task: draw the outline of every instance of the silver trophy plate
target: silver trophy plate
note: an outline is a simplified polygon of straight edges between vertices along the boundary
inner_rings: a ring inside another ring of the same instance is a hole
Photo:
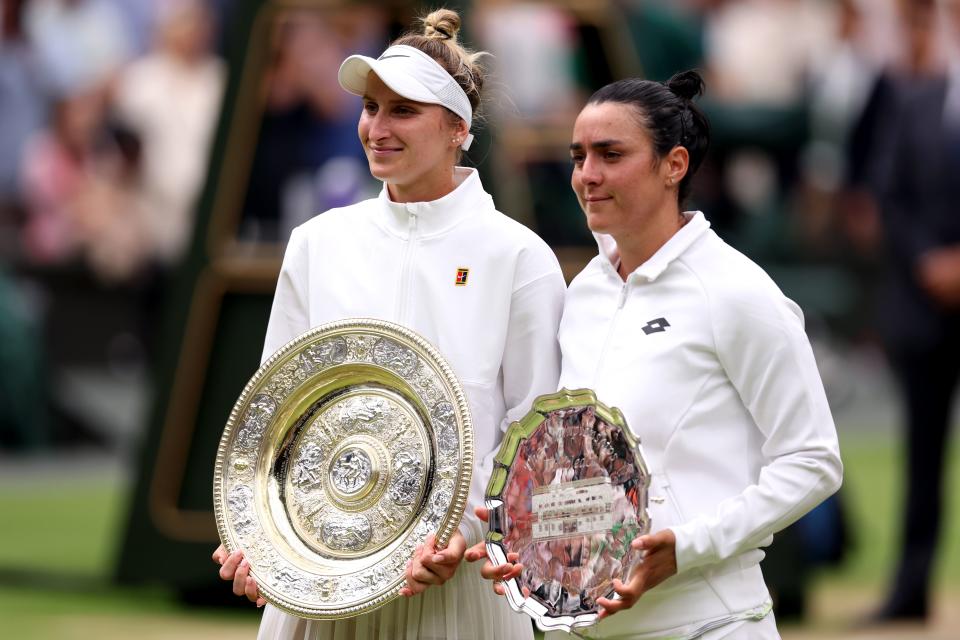
[[[528,613],[542,630],[569,630],[595,623],[599,612],[597,598],[617,598],[612,583],[615,578],[626,582],[633,567],[641,561],[640,554],[629,546],[633,539],[650,531],[647,503],[649,474],[637,439],[629,429],[620,410],[602,405],[591,390],[562,391],[538,397],[528,415],[510,426],[499,451],[485,497],[490,516],[486,544],[489,556],[496,565],[506,563],[508,553],[517,553],[524,569],[519,577],[505,582],[507,600],[515,610]]]
[[[346,618],[372,611],[398,596],[407,562],[430,533],[436,533],[438,546],[445,545],[458,526],[466,504],[473,464],[473,432],[467,401],[451,368],[426,340],[406,328],[383,321],[356,319],[327,324],[301,335],[272,355],[249,381],[231,412],[218,449],[214,479],[214,502],[219,536],[229,552],[242,548],[263,597],[281,609],[301,617],[324,619]]]

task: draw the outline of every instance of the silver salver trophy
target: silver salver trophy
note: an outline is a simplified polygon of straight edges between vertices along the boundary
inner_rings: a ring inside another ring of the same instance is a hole
[[[486,504],[490,512],[486,543],[488,554],[495,564],[505,564],[508,553],[517,553],[524,568],[520,576],[505,582],[506,597],[514,609],[529,614],[542,630],[568,630],[596,623],[599,611],[597,598],[614,598],[613,579],[628,580],[632,568],[641,561],[640,553],[629,546],[633,539],[650,531],[647,509],[648,471],[638,442],[618,409],[605,407],[590,390],[563,391],[538,397],[528,415],[510,426],[498,453],[486,494]]]
[[[428,535],[435,532],[438,547],[444,546],[457,529],[466,503],[473,465],[473,431],[466,398],[451,368],[426,340],[406,328],[382,321],[358,319],[327,324],[301,335],[270,356],[245,387],[227,422],[217,454],[214,481],[214,504],[219,535],[228,552],[242,549],[263,597],[280,609],[301,617],[324,619],[344,618],[367,613],[394,599],[404,584],[405,565]]]

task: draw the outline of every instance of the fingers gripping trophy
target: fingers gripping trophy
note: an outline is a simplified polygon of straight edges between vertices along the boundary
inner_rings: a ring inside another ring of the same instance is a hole
[[[484,525],[474,513],[482,505],[493,458],[508,423],[524,414],[537,396],[556,390],[559,369],[558,329],[565,286],[555,255],[533,232],[497,210],[475,170],[458,165],[469,145],[485,76],[476,58],[457,43],[459,15],[441,9],[425,17],[422,29],[395,40],[379,57],[349,56],[339,71],[340,86],[363,99],[357,129],[372,175],[384,183],[378,197],[318,215],[291,232],[266,334],[263,363],[234,407],[218,453],[214,498],[223,545],[214,554],[222,576],[238,594],[265,606],[260,638],[532,638],[531,624],[483,585],[478,565],[462,563],[468,547],[484,549]]]
[[[613,581],[626,582],[635,566],[642,561],[641,552],[630,543],[651,529],[646,506],[649,476],[639,443],[618,409],[605,406],[591,390],[563,391],[538,398],[529,414],[512,424],[498,453],[486,496],[489,525],[486,548],[492,561],[500,566],[518,562],[522,570],[506,578],[504,592],[514,609],[528,613],[543,630],[565,630],[592,625],[598,620],[603,599],[618,598]]]
[[[760,562],[774,535],[839,488],[842,472],[837,435],[798,305],[788,299],[761,268],[720,239],[703,212],[683,209],[693,176],[708,149],[710,126],[694,100],[705,88],[696,71],[684,71],[664,83],[630,77],[602,87],[591,96],[574,123],[570,147],[571,183],[599,252],[569,284],[559,335],[562,354],[561,388],[594,390],[548,396],[511,430],[500,449],[488,492],[491,565],[484,568],[485,577],[504,580],[510,603],[532,614],[548,632],[591,623],[590,638],[779,639]],[[649,533],[644,534],[643,493],[648,492]],[[631,448],[631,431],[643,442],[643,457]],[[630,425],[619,436],[607,427],[622,426],[621,417]],[[637,481],[624,481],[629,469],[641,472]],[[604,408],[590,393],[620,411]]]

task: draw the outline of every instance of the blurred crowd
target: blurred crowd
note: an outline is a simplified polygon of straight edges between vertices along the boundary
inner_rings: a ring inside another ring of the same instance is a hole
[[[497,80],[487,111],[490,142],[478,160],[502,176],[503,208],[537,228],[555,245],[583,244],[587,240],[571,197],[555,203],[554,180],[565,182],[564,140],[577,108],[597,85],[628,74],[664,79],[678,69],[699,67],[708,73],[708,108],[716,126],[712,169],[695,196],[714,221],[756,252],[792,251],[796,239],[818,252],[845,241],[862,254],[877,248],[880,223],[862,200],[852,196],[840,207],[830,198],[869,172],[851,139],[881,75],[931,73],[949,60],[942,27],[921,24],[919,0],[653,0],[518,2],[473,1],[467,35],[475,47],[489,51]],[[128,281],[145,268],[176,264],[190,239],[193,209],[206,176],[208,153],[225,83],[223,30],[232,0],[3,0],[0,64],[0,256],[5,264],[44,266],[80,263],[105,283]],[[318,211],[367,195],[371,190],[354,133],[357,101],[336,88],[335,71],[346,52],[374,52],[416,8],[402,3],[359,3],[332,10],[290,10],[276,22],[264,79],[262,120],[244,202],[242,237],[256,241],[283,241],[290,228]],[[789,234],[785,242],[770,241],[785,225]]]
[[[500,209],[534,228],[556,250],[569,274],[596,250],[570,188],[569,136],[576,112],[593,90],[614,79],[635,75],[663,81],[679,70],[699,68],[708,82],[702,105],[713,126],[712,147],[694,185],[691,207],[702,209],[720,235],[759,262],[804,310],[813,340],[886,346],[895,366],[920,346],[960,360],[960,342],[953,339],[960,314],[960,218],[953,213],[953,181],[944,166],[960,168],[960,0],[475,0],[449,3],[464,12],[466,44],[490,52],[487,63],[495,72],[477,142],[466,159],[485,173]],[[182,263],[194,240],[197,205],[208,181],[211,153],[228,85],[255,72],[256,122],[239,123],[252,131],[243,183],[227,185],[241,193],[237,242],[270,246],[278,256],[291,228],[318,213],[377,193],[355,134],[360,101],[339,89],[335,72],[349,53],[374,55],[424,8],[406,1],[285,2],[269,28],[269,42],[246,42],[229,27],[242,0],[0,0],[0,407],[0,450],[37,450],[89,439],[107,446],[132,442],[145,425],[143,406],[112,432],[101,427],[123,413],[123,397],[150,397],[149,365],[167,277]],[[936,401],[949,403],[960,370],[946,366]],[[242,68],[248,48],[264,48],[264,68]],[[906,381],[929,365],[915,358],[901,370]],[[911,449],[918,465],[942,440]]]
[[[4,285],[0,317],[4,347],[0,349],[0,397],[18,409],[0,420],[0,443],[12,446],[39,446],[76,435],[70,432],[82,427],[74,421],[57,433],[59,402],[55,388],[60,364],[84,359],[72,344],[104,339],[101,350],[142,351],[142,325],[136,322],[112,336],[85,335],[87,326],[98,322],[90,291],[118,291],[138,307],[156,272],[166,270],[181,258],[192,231],[192,211],[205,177],[210,142],[219,113],[227,68],[215,51],[216,6],[199,0],[3,0],[0,26],[0,282]]]
[[[466,4],[466,42],[493,54],[486,59],[495,72],[478,143],[467,159],[489,174],[499,207],[537,230],[565,258],[581,259],[593,246],[570,189],[566,146],[575,112],[592,90],[617,77],[637,75],[661,80],[684,68],[701,68],[709,86],[702,103],[713,123],[713,146],[694,190],[692,206],[702,209],[725,238],[765,265],[806,311],[812,329],[856,341],[872,339],[879,274],[885,266],[882,203],[889,189],[893,135],[906,86],[946,73],[958,63],[948,0],[560,0],[553,2],[474,1]],[[24,375],[0,384],[0,397],[35,408],[63,362],[109,366],[142,356],[159,306],[156,283],[181,261],[193,237],[195,208],[206,180],[211,147],[226,85],[229,24],[237,0],[2,0],[0,20],[0,305],[4,342],[19,347],[0,350],[1,369],[35,369],[43,382],[33,395],[24,392]],[[354,129],[360,101],[337,88],[338,63],[351,52],[373,54],[420,10],[412,3],[291,3],[275,17],[258,83],[256,122],[239,215],[238,240],[282,245],[291,228],[320,211],[375,194]],[[114,333],[93,338],[83,358],[63,335],[90,301],[78,292],[85,288],[143,308]],[[13,447],[44,441],[26,414],[0,425],[0,444]]]
[[[226,68],[213,50],[214,17],[206,4],[193,0],[155,2],[104,0],[3,0],[2,103],[0,117],[0,186],[6,259],[36,266],[60,265],[79,260],[106,282],[128,279],[149,263],[170,264],[182,255],[190,230],[190,214],[205,175],[208,148],[222,95]]]

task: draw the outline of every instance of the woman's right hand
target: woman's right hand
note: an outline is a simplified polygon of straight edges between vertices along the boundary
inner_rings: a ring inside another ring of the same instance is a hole
[[[245,596],[258,607],[262,607],[266,604],[266,600],[260,597],[256,581],[249,575],[250,569],[249,564],[243,556],[243,552],[239,550],[229,555],[224,546],[220,545],[212,554],[213,561],[220,565],[219,574],[222,580],[233,582],[233,592],[239,596]]]
[[[599,621],[622,610],[631,608],[644,593],[677,573],[676,548],[676,537],[673,531],[668,528],[653,534],[644,535],[633,540],[630,547],[642,553],[642,562],[632,571],[629,582],[624,583],[617,579],[613,580],[613,586],[620,599],[598,598],[596,603],[600,606]]]
[[[467,561],[474,562],[481,559],[486,559],[480,572],[483,578],[493,581],[493,591],[499,595],[505,595],[505,590],[502,581],[518,577],[522,573],[523,565],[518,562],[520,556],[516,553],[509,553],[507,557],[508,562],[501,565],[494,565],[487,555],[485,542],[480,542],[466,550],[464,556]],[[488,509],[481,507],[475,507],[475,513],[482,522],[488,522]]]

